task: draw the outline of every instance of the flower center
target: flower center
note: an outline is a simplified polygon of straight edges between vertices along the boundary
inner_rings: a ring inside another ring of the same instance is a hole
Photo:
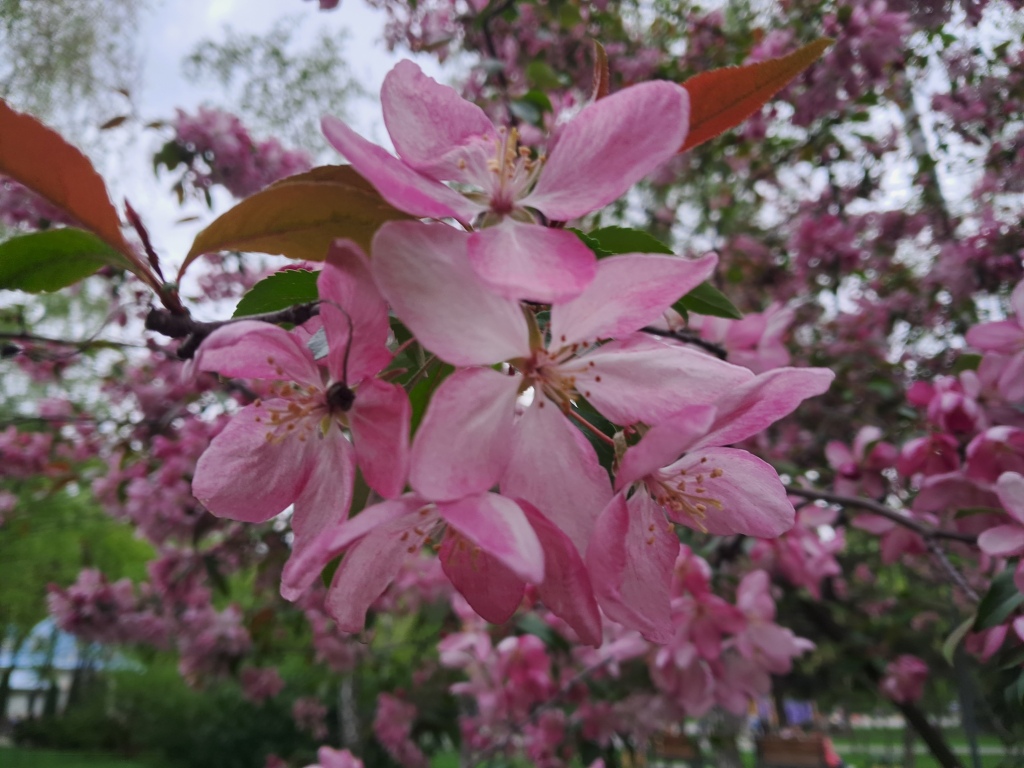
[[[519,134],[516,128],[507,129],[503,127],[499,129],[500,139],[495,143],[496,149],[495,156],[488,161],[488,170],[492,176],[488,191],[490,199],[489,204],[492,212],[501,215],[512,214],[516,208],[515,202],[525,196],[533,185],[544,163],[544,155],[534,159],[528,148],[519,146]]]
[[[667,511],[669,518],[676,522],[681,522],[678,517],[685,514],[702,532],[708,533],[704,521],[710,510],[721,511],[724,507],[723,502],[713,496],[708,486],[726,474],[722,468],[708,466],[708,457],[702,457],[697,467],[672,471],[658,471],[648,478],[647,487],[653,498]]]
[[[437,513],[436,506],[432,504],[423,507],[417,512],[418,521],[412,526],[403,530],[399,535],[399,540],[405,544],[407,553],[414,554],[427,547],[434,549],[434,542],[440,536],[441,518]]]

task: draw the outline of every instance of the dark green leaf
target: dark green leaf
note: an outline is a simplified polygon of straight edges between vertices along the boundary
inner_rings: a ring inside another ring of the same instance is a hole
[[[705,282],[680,299],[673,307],[677,311],[683,314],[684,310],[703,315],[719,317],[730,319],[741,319],[743,315],[722,292],[710,284]]]
[[[409,397],[411,408],[411,432],[414,434],[423,416],[433,394],[442,381],[454,372],[454,367],[446,363],[442,363],[432,367],[412,388],[409,392]]]
[[[611,252],[603,249],[595,239],[584,233],[581,230],[573,228],[568,228],[568,230],[576,234],[578,238],[592,250],[599,259],[611,255]]]
[[[970,631],[976,617],[972,616],[960,624],[945,640],[942,647],[942,653],[947,662],[952,666],[954,662],[954,655],[958,646],[968,632]]]
[[[1006,569],[994,577],[988,591],[979,604],[976,619],[973,626],[974,631],[980,631],[991,628],[1003,623],[1009,615],[1024,603],[1024,595],[1017,590],[1013,580],[1013,569]]]
[[[601,249],[610,254],[637,253],[656,253],[672,255],[674,250],[644,231],[621,227],[605,227],[589,233],[589,237],[596,241]]]
[[[190,152],[182,145],[174,141],[169,141],[154,155],[153,160],[154,173],[158,172],[160,167],[163,166],[170,170],[175,169],[178,165],[187,164],[193,159],[194,153]]]
[[[72,228],[64,228],[33,233],[13,238],[0,244],[0,289],[18,290],[34,293],[57,290],[75,283],[94,273],[103,266],[111,265],[126,269],[130,268],[125,257],[92,233]]]
[[[318,297],[317,286],[318,273],[306,270],[285,270],[269,276],[256,284],[240,301],[233,315],[235,318],[282,310],[295,305],[316,301]]]
[[[546,89],[555,89],[560,88],[562,84],[557,72],[548,64],[540,60],[533,60],[525,67],[525,73],[527,81],[533,88]]]
[[[977,370],[983,357],[979,354],[970,353],[960,354],[953,367],[953,372],[957,374],[967,370]]]
[[[553,637],[551,627],[547,624],[535,613],[527,613],[520,616],[516,622],[516,626],[522,633],[536,636],[547,645],[551,644]]]

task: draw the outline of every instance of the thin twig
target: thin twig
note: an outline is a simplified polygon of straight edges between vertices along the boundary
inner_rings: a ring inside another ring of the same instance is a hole
[[[294,325],[301,325],[319,313],[319,301],[296,305],[276,312],[252,315],[220,321],[204,322],[196,321],[189,316],[175,313],[167,310],[154,308],[148,314],[145,321],[146,328],[171,338],[180,338],[185,340],[176,353],[180,359],[191,359],[204,339],[217,329],[227,325],[243,321],[254,321],[275,324],[288,323]]]
[[[686,330],[666,330],[648,326],[641,329],[642,332],[661,337],[670,338],[685,343],[697,346],[713,354],[723,360],[727,360],[727,352],[725,348],[713,342],[707,341],[692,331]]]
[[[492,60],[500,63],[496,45],[490,25],[494,19],[514,4],[514,0],[504,0],[504,2],[496,2],[479,14],[475,20],[479,25],[484,38],[485,47],[488,55]],[[506,111],[509,125],[514,127],[518,124],[518,120],[511,107],[510,84],[502,66],[494,72]]]
[[[926,537],[925,542],[931,552],[939,562],[943,569],[949,577],[964,593],[972,602],[976,603],[980,602],[980,597],[976,591],[970,586],[963,575],[952,563],[949,559],[945,551],[938,542],[931,538]]]
[[[28,343],[49,344],[74,347],[80,350],[88,349],[93,347],[110,348],[147,348],[142,344],[99,339],[74,340],[43,336],[24,332],[0,332],[0,340],[19,341]]]
[[[790,494],[808,499],[819,500],[845,507],[854,507],[864,509],[894,522],[913,531],[926,540],[947,539],[972,544],[977,544],[977,537],[970,534],[936,528],[921,523],[875,500],[856,497],[848,497],[837,494],[788,485],[785,490]]]

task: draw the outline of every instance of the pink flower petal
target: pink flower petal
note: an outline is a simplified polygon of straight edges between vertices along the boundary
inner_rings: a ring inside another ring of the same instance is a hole
[[[1024,526],[1024,476],[1016,472],[1005,472],[999,475],[996,485],[996,492],[999,499],[1007,513],[1020,524]]]
[[[637,444],[627,450],[620,464],[616,477],[615,487],[617,491],[653,472],[674,462],[710,428],[715,416],[715,408],[710,406],[694,406],[683,410],[652,427]]]
[[[286,409],[288,402],[283,400],[271,400],[259,405],[248,405],[236,414],[221,433],[217,435],[198,461],[192,482],[193,494],[215,515],[245,522],[263,522],[282,512],[299,497],[316,463],[314,440],[300,442],[296,439],[267,440],[267,409]]]
[[[409,439],[411,407],[405,390],[400,386],[375,379],[366,379],[359,386],[348,418],[354,441],[356,457],[367,484],[384,498],[393,498],[402,493],[408,476],[410,456]]]
[[[341,561],[325,599],[324,607],[342,632],[360,633],[365,626],[366,612],[393,580],[404,560],[410,556],[408,539],[401,538],[412,522],[407,515],[373,528],[369,533],[351,546]]]
[[[592,103],[580,112],[561,132],[533,192],[521,201],[522,205],[540,209],[550,220],[567,221],[596,210],[619,198],[634,184],[674,155],[682,145],[689,127],[689,96],[681,86],[664,80],[635,85]]]
[[[412,447],[410,481],[413,488],[424,497],[433,500],[449,500],[488,490],[501,478],[511,454],[511,435],[519,378],[504,375],[488,368],[459,370],[446,379],[435,392],[419,427]]]
[[[980,549],[987,554],[996,557],[1008,557],[1024,553],[1024,527],[1017,525],[1004,525],[986,530],[979,536],[978,543]]]
[[[438,510],[442,517],[463,536],[482,550],[499,561],[524,581],[537,585],[544,579],[544,554],[539,540],[522,509],[512,500],[494,493],[483,493],[439,505]]]
[[[702,524],[708,533],[716,535],[741,534],[766,538],[778,536],[793,527],[795,512],[776,471],[770,465],[745,451],[728,448],[711,448],[694,451],[663,471],[667,474],[674,474],[684,470],[688,479],[687,490],[691,499],[700,499],[706,508],[706,516],[700,521],[683,512],[666,511],[670,518],[681,524],[700,530]],[[703,494],[695,490],[702,487],[706,489]]]
[[[329,143],[345,156],[359,175],[372,184],[386,201],[400,210],[417,217],[445,218],[451,217],[467,221],[484,208],[439,182],[422,175],[382,148],[364,139],[337,118],[325,116],[321,123],[323,132]]]
[[[392,357],[386,346],[390,329],[386,304],[380,295],[370,273],[366,256],[356,244],[349,240],[336,240],[329,249],[326,262],[317,280],[320,301],[320,316],[323,322],[328,345],[328,367],[333,381],[354,384],[366,377],[374,375],[387,366]]]
[[[696,445],[704,446],[733,444],[759,433],[769,425],[792,412],[804,399],[826,392],[834,378],[834,372],[821,368],[783,368],[771,370],[728,391],[715,404],[717,409],[716,424]]]
[[[352,446],[339,428],[333,424],[321,438],[308,439],[313,460],[312,468],[301,494],[295,501],[292,519],[292,528],[295,535],[293,550],[297,550],[318,537],[325,531],[340,524],[348,515],[352,498],[355,464]]]
[[[625,336],[659,320],[672,304],[708,278],[717,264],[717,255],[711,254],[695,260],[678,257],[650,254],[628,254],[603,259],[598,263],[596,276],[583,293],[571,301],[552,307],[551,326],[552,349],[577,343]]]
[[[1010,402],[1016,402],[1024,400],[1024,352],[1019,352],[1005,359],[998,381],[998,388],[1003,397]]]
[[[213,371],[227,377],[293,381],[318,388],[322,386],[320,371],[309,350],[298,336],[272,324],[255,321],[240,321],[222,326],[207,337],[199,347],[194,364],[200,370]]]
[[[688,406],[713,404],[726,392],[752,379],[754,375],[747,369],[727,363],[704,353],[679,346],[666,344],[639,334],[625,339],[608,343],[559,368],[575,375],[577,389],[604,415],[616,424],[626,425],[638,422],[654,424]]]
[[[1012,354],[1024,346],[1024,330],[1018,322],[1010,320],[1006,320],[980,324],[969,328],[965,335],[966,340],[971,346],[982,350],[1006,354]]]
[[[316,579],[326,565],[343,551],[379,528],[391,525],[400,520],[397,537],[401,538],[401,532],[423,520],[423,501],[410,494],[399,499],[390,500],[368,507],[313,541],[310,545],[293,553],[286,563],[282,575],[281,594],[285,599],[294,601],[305,592]]]
[[[518,302],[493,295],[470,267],[466,251],[469,235],[444,225],[430,225],[418,222],[389,222],[380,229],[373,242],[372,270],[379,286],[395,312],[423,344],[443,359],[455,365],[490,364],[530,354],[527,325]]]
[[[495,293],[507,299],[524,299],[544,303],[567,301],[578,295],[594,278],[597,261],[593,252],[572,232],[519,222],[507,217],[500,224],[474,232],[469,240],[468,253],[470,263],[482,281]]]
[[[316,444],[316,464],[299,498],[295,501],[292,522],[294,537],[291,554],[282,575],[281,593],[287,599],[295,599],[310,586],[327,562],[318,560],[321,544],[328,532],[338,527],[348,516],[352,499],[355,468],[351,445],[339,429],[332,427],[328,434]],[[292,569],[287,567],[294,562]]]
[[[501,490],[507,496],[523,499],[533,505],[572,540],[580,553],[584,552],[596,518],[612,496],[607,472],[600,465],[596,452],[585,436],[571,424],[559,408],[541,394],[537,394],[533,403],[516,424],[512,442],[513,452],[501,482]]]
[[[670,604],[673,567],[679,550],[679,542],[675,533],[667,523],[661,510],[645,492],[635,493],[627,502],[623,493],[616,495],[599,517],[585,556],[595,593],[601,607],[607,616],[629,628],[639,630],[650,642],[667,643],[673,636]]]
[[[538,595],[546,607],[569,624],[577,634],[581,642],[598,647],[602,642],[601,616],[594,596],[586,566],[570,538],[536,509],[525,501],[519,503],[537,535],[544,551],[545,572],[543,581],[538,587]]]
[[[381,99],[385,124],[397,151],[405,163],[422,173],[440,180],[460,179],[463,175],[459,163],[464,148],[483,139],[489,140],[491,156],[495,151],[493,142],[497,137],[494,125],[481,108],[464,99],[452,88],[441,84],[423,73],[419,66],[409,60],[402,60],[385,77],[381,92]]]
[[[442,543],[439,554],[443,570],[453,585],[464,597],[477,614],[493,624],[503,624],[512,617],[522,601],[526,585],[515,573],[500,561],[479,550],[457,534],[449,534]]]

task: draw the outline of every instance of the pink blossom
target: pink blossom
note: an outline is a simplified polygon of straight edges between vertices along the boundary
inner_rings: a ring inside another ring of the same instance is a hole
[[[913,703],[921,698],[929,673],[927,664],[916,656],[905,654],[898,657],[887,665],[884,677],[879,686],[882,693],[898,703]]]
[[[352,754],[349,750],[338,750],[324,746],[319,748],[318,753],[318,763],[306,767],[309,768],[364,768],[363,762]]]
[[[629,88],[589,105],[562,129],[549,155],[535,156],[520,146],[516,129],[496,128],[481,109],[422,73],[416,64],[403,60],[386,76],[381,95],[385,122],[399,158],[366,141],[340,121],[329,116],[322,121],[326,137],[391,204],[417,217],[452,218],[478,227],[468,239],[468,262],[489,288],[507,298],[557,302],[578,295],[594,277],[596,261],[593,253],[573,233],[542,224],[578,218],[619,198],[632,185],[678,151],[688,130],[689,104],[686,90],[670,82],[648,82]],[[444,184],[450,180],[474,191],[466,197]]]
[[[429,762],[426,756],[410,737],[417,711],[414,705],[387,693],[379,693],[377,700],[377,709],[373,724],[374,735],[395,761],[406,768],[427,768]]]
[[[208,190],[213,184],[221,184],[236,197],[245,197],[280,179],[310,169],[312,159],[302,150],[289,151],[284,149],[275,138],[257,142],[250,135],[237,116],[215,108],[200,107],[194,116],[179,109],[173,124],[176,144],[192,155],[185,179],[190,186],[198,190]]]
[[[840,494],[850,496],[864,495],[877,499],[885,496],[886,484],[881,471],[894,465],[897,458],[897,449],[892,444],[882,440],[882,432],[878,427],[868,426],[859,430],[851,448],[838,441],[830,441],[826,446],[826,457],[830,465],[836,472],[834,483],[835,491]]]
[[[192,489],[205,506],[217,515],[248,522],[263,522],[295,504],[292,520],[295,553],[309,545],[322,532],[348,515],[356,459],[369,486],[385,497],[397,496],[405,484],[410,409],[403,388],[374,378],[392,357],[385,346],[388,332],[387,308],[373,287],[360,249],[349,241],[337,241],[318,280],[322,317],[327,340],[329,381],[325,383],[317,362],[300,335],[268,324],[245,320],[218,328],[200,347],[195,366],[230,376],[291,381],[274,385],[271,398],[245,406],[213,441],[196,466]],[[355,458],[343,430],[350,429],[355,445]]]
[[[689,324],[691,328],[699,329],[702,338],[721,345],[726,349],[729,361],[748,368],[757,373],[789,365],[791,356],[784,343],[784,338],[795,318],[795,310],[776,302],[762,312],[748,313],[740,320],[703,316],[691,314]]]
[[[753,661],[761,668],[773,674],[786,674],[792,669],[792,658],[814,648],[814,642],[798,637],[790,630],[775,623],[775,603],[770,593],[770,581],[767,572],[759,570],[747,574],[741,581],[737,591],[736,606],[743,614],[747,621],[745,629],[736,635],[736,647],[744,657]]]
[[[293,702],[291,715],[298,729],[308,732],[317,741],[325,739],[328,733],[326,722],[327,708],[320,700],[314,697],[300,697]],[[330,763],[326,763],[323,768],[330,768]],[[322,753],[319,757],[323,757]]]
[[[258,703],[275,696],[282,690],[285,684],[276,668],[262,668],[248,667],[241,672],[241,684],[246,697],[251,701]]]
[[[972,346],[997,356],[999,370],[997,382],[1000,393],[1009,401],[1014,402],[1024,400],[1024,282],[1020,282],[1013,291],[1010,301],[1014,316],[1012,319],[986,323],[974,326],[967,331],[966,339]]]
[[[763,537],[776,537],[793,525],[795,511],[773,467],[743,450],[715,447],[732,444],[751,437],[796,408],[803,399],[822,393],[831,383],[834,374],[823,369],[787,369],[772,370],[738,386],[711,405],[687,408],[651,427],[636,445],[626,450],[616,473],[616,495],[597,520],[587,551],[587,561],[601,606],[610,617],[640,631],[655,643],[669,636],[669,584],[679,545],[672,524],[681,524],[720,536],[737,533]]]
[[[999,476],[996,486],[996,493],[1005,511],[1011,517],[1012,522],[988,529],[979,536],[978,545],[981,550],[990,556],[1005,558],[1024,554],[1024,476],[1015,472],[1007,472]],[[1024,592],[1024,557],[1017,565],[1015,576],[1015,583],[1019,591]]]
[[[458,371],[443,382],[433,396],[412,453],[449,456],[443,468],[423,462],[409,477],[429,495],[457,494],[489,487],[498,476],[504,494],[532,502],[584,551],[593,519],[608,501],[607,478],[587,440],[564,418],[582,396],[614,423],[655,422],[691,402],[709,402],[725,387],[754,377],[749,371],[693,350],[668,345],[633,332],[658,318],[676,298],[701,282],[715,265],[713,255],[696,261],[652,254],[628,254],[602,260],[592,283],[576,299],[553,306],[545,335],[525,317],[518,301],[488,295],[468,261],[468,236],[447,226],[394,221],[381,228],[374,240],[373,273],[396,313],[428,349],[455,365],[489,365],[507,360],[516,374],[508,377],[486,369]],[[516,420],[516,398],[532,387],[533,404]],[[462,436],[454,447],[449,437],[454,430]],[[618,337],[617,341],[596,345],[596,340]]]

